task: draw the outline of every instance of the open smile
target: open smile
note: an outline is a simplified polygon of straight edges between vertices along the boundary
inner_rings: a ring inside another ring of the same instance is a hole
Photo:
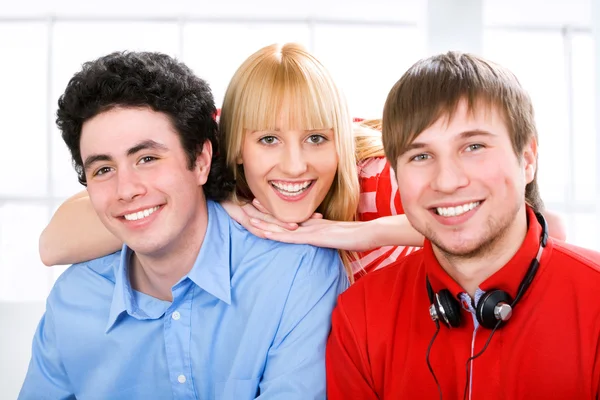
[[[435,207],[431,210],[437,215],[444,217],[457,217],[466,213],[479,207],[482,202],[480,201],[474,201],[476,202],[471,202],[460,205],[449,207]]]
[[[275,191],[286,197],[296,197],[301,195],[305,192],[311,188],[315,180],[310,180],[306,181],[289,183],[291,182],[273,181],[269,182],[271,186],[275,189]]]

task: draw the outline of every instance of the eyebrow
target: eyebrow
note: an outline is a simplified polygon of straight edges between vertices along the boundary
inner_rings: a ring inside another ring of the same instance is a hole
[[[485,130],[479,129],[475,129],[473,130],[465,131],[460,134],[460,139],[466,139],[477,136],[495,137],[497,135],[493,133]]]
[[[152,140],[145,140],[130,148],[127,152],[127,156],[133,155],[143,150],[155,150],[163,152],[168,150],[167,146]]]
[[[102,154],[94,154],[96,155],[91,155],[87,157],[83,165],[85,171],[89,170],[93,164],[97,162],[104,161],[111,161],[112,157],[108,155]]]
[[[152,140],[144,140],[127,150],[127,156],[131,156],[141,151],[146,150],[154,150],[162,152],[167,151],[168,147],[160,143],[156,142]],[[88,170],[94,163],[102,161],[112,161],[113,159],[111,155],[105,154],[94,154],[87,157],[83,165],[84,170]]]
[[[249,130],[249,134],[254,134],[258,133],[271,132],[278,133],[282,131],[279,127],[274,129],[256,130]],[[323,132],[331,130],[333,130],[333,128],[314,128],[316,129],[299,130],[308,133],[313,132]]]
[[[475,130],[470,130],[459,133],[458,139],[461,140],[467,139],[478,136],[493,137],[497,136],[493,133],[485,130],[477,129],[473,129]],[[403,154],[410,151],[427,147],[427,144],[420,142],[414,141],[407,145],[404,150]]]

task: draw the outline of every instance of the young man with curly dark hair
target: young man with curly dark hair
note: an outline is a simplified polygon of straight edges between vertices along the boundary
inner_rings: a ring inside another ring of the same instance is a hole
[[[217,202],[228,197],[234,185],[218,154],[216,110],[209,86],[182,63],[159,53],[123,52],[108,55],[85,64],[69,83],[58,104],[57,123],[70,150],[79,181],[86,186],[94,210],[111,233],[125,243],[120,252],[71,266],[57,281],[48,298],[46,312],[35,334],[30,366],[19,399],[232,399],[269,398],[302,399],[325,398],[324,348],[337,295],[349,284],[336,251],[304,245],[290,245],[257,238],[229,218]]]

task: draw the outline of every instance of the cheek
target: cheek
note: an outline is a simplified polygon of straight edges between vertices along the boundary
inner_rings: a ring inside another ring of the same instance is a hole
[[[515,187],[518,183],[523,181],[523,172],[518,169],[509,166],[499,167],[498,166],[503,164],[493,164],[477,169],[474,175],[480,183],[481,181],[492,190],[495,188],[506,188]]]
[[[431,179],[429,175],[424,170],[405,168],[406,169],[396,170],[396,176],[399,190],[402,200],[406,199],[407,201],[412,200],[420,196],[429,186]]]
[[[245,161],[243,164],[244,176],[249,187],[253,190],[257,190],[258,186],[265,182],[270,172],[275,166],[277,162],[275,157],[263,154],[257,154],[257,152],[244,152],[243,156]]]
[[[335,149],[332,145],[332,148],[326,152],[315,152],[311,157],[310,163],[318,173],[320,178],[332,180],[337,172],[339,167],[339,160]]]
[[[92,206],[97,213],[101,214],[106,211],[109,206],[110,202],[110,194],[114,192],[107,181],[99,184],[94,184],[88,185],[87,190]]]
[[[337,159],[333,159],[332,161],[323,163],[320,167],[319,169],[319,173],[320,177],[326,178],[328,180],[332,181],[335,177],[336,174],[338,170],[339,165]]]

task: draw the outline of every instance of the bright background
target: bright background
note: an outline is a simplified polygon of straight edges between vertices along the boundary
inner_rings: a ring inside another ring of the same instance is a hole
[[[31,337],[44,308],[43,301],[63,267],[45,268],[38,259],[37,238],[55,209],[64,199],[82,189],[71,166],[69,154],[54,124],[56,101],[71,75],[86,61],[116,50],[152,50],[166,52],[184,61],[211,84],[218,104],[235,69],[246,57],[263,46],[276,42],[300,41],[323,61],[346,93],[354,116],[379,117],[388,91],[407,68],[421,57],[452,49],[479,53],[512,69],[533,97],[540,136],[540,187],[547,207],[563,215],[568,226],[568,242],[600,250],[600,131],[597,116],[600,103],[599,65],[600,53],[600,0],[304,0],[295,2],[270,0],[166,1],[105,0],[101,1],[49,0],[0,1],[0,116],[4,128],[0,132],[0,145],[4,155],[0,159],[0,399],[15,399],[28,363]]]

